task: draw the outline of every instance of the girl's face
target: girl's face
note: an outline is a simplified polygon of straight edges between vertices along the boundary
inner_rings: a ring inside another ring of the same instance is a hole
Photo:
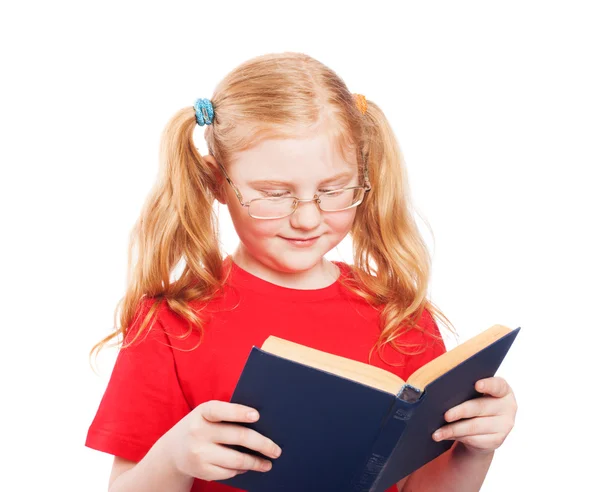
[[[317,193],[360,184],[357,163],[345,161],[327,135],[319,135],[303,139],[266,140],[254,147],[236,155],[227,173],[240,192],[244,201],[274,195],[293,196],[302,199],[311,198]],[[278,219],[261,220],[249,216],[247,207],[242,207],[232,187],[223,179],[226,202],[246,259],[260,264],[255,264],[259,270],[269,269],[280,274],[310,271],[314,268],[322,272],[322,259],[324,255],[338,245],[350,230],[356,213],[356,208],[334,212],[322,212],[316,202],[300,202],[292,215]],[[305,243],[292,243],[293,240],[312,239]]]

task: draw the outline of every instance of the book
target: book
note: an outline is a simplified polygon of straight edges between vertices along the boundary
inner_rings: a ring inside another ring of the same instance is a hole
[[[253,429],[271,439],[282,448],[282,456],[271,460],[274,466],[267,472],[250,471],[219,482],[251,492],[307,492],[383,492],[411,473],[449,449],[455,441],[447,440],[437,442],[432,439],[433,432],[447,423],[444,418],[445,411],[467,400],[483,395],[473,388],[477,380],[494,376],[520,329],[495,325],[424,365],[404,381],[398,376],[383,369],[304,346],[281,338],[269,336],[260,349],[253,345],[230,401],[256,408],[261,415],[257,422],[239,424]],[[259,452],[239,446],[229,447],[261,457]]]

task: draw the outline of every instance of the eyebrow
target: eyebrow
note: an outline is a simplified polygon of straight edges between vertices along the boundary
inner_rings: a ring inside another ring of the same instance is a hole
[[[279,186],[290,186],[294,183],[284,181],[274,180],[255,180],[248,183],[248,184],[253,187],[270,186],[274,185]],[[320,184],[322,185],[328,183],[337,181],[346,178],[350,178],[354,176],[354,173],[349,171],[345,171],[324,180]]]

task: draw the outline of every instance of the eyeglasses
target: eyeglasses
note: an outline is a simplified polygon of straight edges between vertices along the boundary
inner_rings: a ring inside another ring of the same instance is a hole
[[[365,175],[365,185],[359,186],[348,187],[315,194],[313,198],[309,199],[301,199],[291,196],[277,196],[253,199],[245,203],[238,189],[233,183],[227,174],[223,166],[218,163],[226,179],[233,189],[241,205],[248,208],[248,212],[250,216],[256,219],[277,219],[286,217],[293,214],[301,202],[311,202],[315,201],[322,212],[336,212],[350,209],[355,207],[362,203],[365,195],[372,188]]]

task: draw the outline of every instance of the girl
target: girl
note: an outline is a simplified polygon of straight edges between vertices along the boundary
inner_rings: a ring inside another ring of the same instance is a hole
[[[404,165],[394,134],[380,108],[360,95],[353,95],[333,71],[305,54],[285,53],[261,56],[244,63],[225,77],[210,100],[200,98],[193,107],[180,110],[167,125],[161,141],[161,174],[132,233],[129,262],[135,245],[139,253],[129,277],[118,329],[92,348],[92,353],[116,336],[124,339],[108,385],[87,436],[86,446],[115,455],[109,486],[109,491],[224,491],[236,490],[218,482],[249,470],[268,472],[283,451],[276,442],[239,424],[260,419],[255,409],[228,403],[251,347],[273,335],[390,370],[404,379],[421,366],[446,351],[434,318],[449,321],[426,297],[430,265],[427,249],[411,216]],[[512,428],[517,406],[509,385],[499,377],[479,381],[475,388],[486,395],[464,403],[446,412],[447,423],[431,439],[454,439],[453,448],[396,484],[399,490],[479,490],[495,452]],[[214,200],[227,205],[240,242],[234,254],[222,259],[213,207]],[[349,234],[353,240],[354,265],[329,261],[323,257]],[[200,156],[192,140],[195,124],[204,126],[209,155]],[[223,445],[241,445],[271,459],[260,458]],[[171,276],[181,260],[185,261],[179,279]]]

